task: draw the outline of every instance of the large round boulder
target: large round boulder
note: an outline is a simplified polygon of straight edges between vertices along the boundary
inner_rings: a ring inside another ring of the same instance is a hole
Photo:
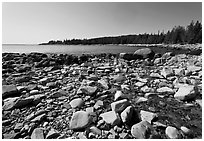
[[[149,48],[141,48],[143,49],[139,49],[135,51],[133,55],[134,57],[135,58],[140,59],[144,59],[148,58],[152,59],[154,57],[155,53]]]

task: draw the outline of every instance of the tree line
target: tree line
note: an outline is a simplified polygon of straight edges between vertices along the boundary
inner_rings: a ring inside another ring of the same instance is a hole
[[[56,44],[67,45],[78,45],[80,44],[85,45],[104,44],[159,44],[163,43],[168,44],[189,44],[202,43],[202,25],[199,21],[193,22],[195,21],[191,21],[191,23],[186,27],[180,26],[176,26],[171,30],[170,30],[166,33],[157,31],[159,32],[156,34],[147,34],[147,33],[135,35],[128,35],[109,37],[103,37],[87,39],[73,39],[67,40],[67,39],[62,41],[58,40],[56,41],[52,40],[47,43],[43,43],[39,45],[52,45]]]

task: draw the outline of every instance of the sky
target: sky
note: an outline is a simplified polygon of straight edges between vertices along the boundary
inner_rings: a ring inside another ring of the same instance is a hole
[[[192,20],[202,22],[202,2],[163,2],[144,2],[146,3],[138,2],[98,2],[94,3],[88,2],[76,2],[78,3],[70,2],[19,2],[2,2],[2,44],[36,44],[51,41],[49,40],[79,39],[109,36],[116,36],[132,34],[149,33],[157,33],[158,31],[167,31],[178,25],[185,26],[189,25]]]

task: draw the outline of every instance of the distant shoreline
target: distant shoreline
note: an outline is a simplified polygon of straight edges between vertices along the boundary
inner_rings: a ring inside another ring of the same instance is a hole
[[[196,44],[182,44],[184,45],[179,44],[97,44],[87,45],[79,44],[77,45],[90,46],[96,46],[94,45],[98,46],[99,45],[99,46],[112,45],[124,46],[139,47],[161,47],[168,48],[183,49],[195,50],[199,50],[201,49],[202,51],[202,44],[198,43]],[[1,44],[4,45],[38,45],[43,46],[42,44]],[[64,46],[68,46],[70,45],[57,44],[53,44],[53,45],[53,46],[57,45]],[[45,45],[52,45],[52,44],[44,44]]]

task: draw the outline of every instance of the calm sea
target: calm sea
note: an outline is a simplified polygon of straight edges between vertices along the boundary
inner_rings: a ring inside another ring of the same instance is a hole
[[[115,53],[113,54],[125,52],[128,53],[134,53],[136,49],[142,48],[144,47],[137,47],[113,45],[9,45],[3,44],[2,47],[2,52],[5,53],[5,52],[10,53],[29,53],[33,52],[48,53],[57,53],[76,54],[76,55],[83,54],[91,54],[110,53]],[[176,54],[180,53],[184,53],[184,52],[180,50],[179,52],[177,49],[177,51],[170,49],[155,47],[151,47],[156,53],[160,53],[162,54],[166,52],[171,51],[175,52]]]

